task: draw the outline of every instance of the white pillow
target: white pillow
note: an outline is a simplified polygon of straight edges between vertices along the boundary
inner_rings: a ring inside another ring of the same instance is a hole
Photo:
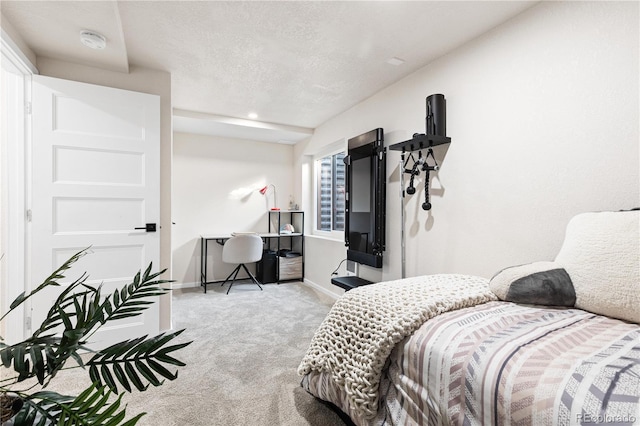
[[[555,261],[566,269],[573,283],[576,294],[576,307],[587,311],[633,322],[640,323],[640,211],[585,213],[573,217],[567,227],[565,239]]]

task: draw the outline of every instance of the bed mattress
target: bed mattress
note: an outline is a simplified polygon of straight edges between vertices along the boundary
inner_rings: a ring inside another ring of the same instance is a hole
[[[575,309],[525,305],[495,301],[444,313],[428,320],[411,335],[395,346],[384,367],[379,386],[378,409],[374,416],[363,417],[353,410],[344,388],[337,385],[328,372],[311,371],[303,377],[302,386],[316,397],[334,404],[347,414],[359,425],[440,425],[444,424],[487,425],[575,425],[591,423],[638,424],[640,416],[640,329],[638,325]]]

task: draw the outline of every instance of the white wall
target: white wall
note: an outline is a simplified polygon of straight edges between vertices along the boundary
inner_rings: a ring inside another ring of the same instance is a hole
[[[15,29],[11,23],[2,15],[0,15],[0,31],[6,34],[11,41],[16,46],[11,46],[16,50],[14,53],[19,55],[23,61],[27,63],[30,66],[35,66],[37,59],[35,54],[24,41],[19,33]],[[6,39],[5,42],[9,42]]]
[[[293,147],[289,145],[180,133],[174,133],[173,182],[173,277],[176,282],[174,286],[186,286],[199,285],[200,257],[200,235],[249,231],[268,232],[267,209],[273,207],[272,188],[267,191],[267,197],[259,193],[259,189],[270,183],[276,186],[278,206],[283,210],[287,209],[294,185],[293,178]],[[235,265],[226,265],[221,262],[221,247],[213,242],[209,244],[209,280],[225,278],[233,269]]]
[[[562,241],[567,220],[579,212],[639,207],[639,5],[635,2],[543,2],[538,5],[323,124],[306,144],[296,147],[296,166],[301,170],[309,154],[338,139],[352,137],[378,127],[384,127],[386,145],[409,139],[414,132],[425,132],[425,96],[442,92],[447,98],[447,133],[453,140],[449,146],[433,148],[442,169],[432,181],[432,211],[421,210],[421,191],[406,201],[407,276],[437,273],[464,273],[489,277],[505,266],[554,258]],[[399,279],[401,269],[398,152],[391,151],[388,158],[387,248],[382,272],[362,267],[365,276],[381,279]],[[336,291],[330,284],[330,273],[336,267],[335,259],[317,259],[318,264],[307,268],[306,279],[322,287]],[[319,244],[326,250],[326,242],[307,238],[307,251],[313,252]],[[345,250],[342,242],[331,243],[338,259]],[[301,188],[308,211],[308,181]]]

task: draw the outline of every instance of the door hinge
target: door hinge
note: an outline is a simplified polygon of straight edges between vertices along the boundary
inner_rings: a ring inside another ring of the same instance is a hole
[[[32,210],[30,209],[29,208],[26,212],[26,218],[27,222],[31,222],[32,220]]]
[[[31,115],[32,113],[32,103],[30,101],[26,101],[25,104],[25,112],[27,115]]]
[[[30,316],[25,318],[25,326],[29,334],[30,333],[31,333],[32,322],[32,318]]]

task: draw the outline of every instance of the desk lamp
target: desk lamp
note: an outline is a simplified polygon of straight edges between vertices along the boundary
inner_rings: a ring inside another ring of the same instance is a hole
[[[259,192],[263,195],[265,195],[267,191],[269,186],[273,187],[274,201],[274,207],[270,209],[274,211],[280,210],[277,206],[276,189],[274,185],[272,184],[268,184],[259,190]]]

